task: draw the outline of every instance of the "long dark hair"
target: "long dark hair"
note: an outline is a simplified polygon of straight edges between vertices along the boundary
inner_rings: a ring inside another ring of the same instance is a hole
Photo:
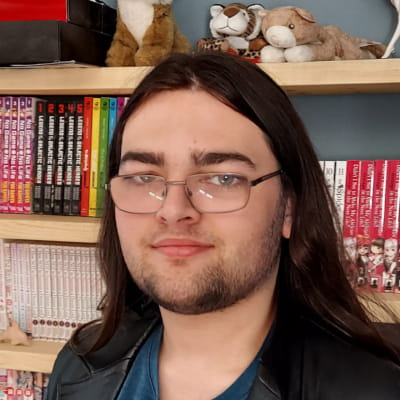
[[[224,53],[202,53],[193,55],[174,55],[153,69],[142,81],[131,97],[117,125],[110,151],[108,179],[118,173],[123,131],[128,118],[149,97],[159,92],[182,89],[205,90],[249,119],[263,130],[275,156],[285,172],[282,179],[284,196],[290,196],[294,204],[292,233],[289,240],[283,240],[280,268],[278,279],[278,302],[285,302],[291,311],[310,314],[333,326],[380,356],[399,361],[395,350],[381,338],[358,299],[346,276],[344,268],[344,251],[332,200],[328,193],[323,174],[313,147],[302,122],[286,94],[269,76],[256,66],[240,58]],[[122,255],[115,222],[114,206],[111,197],[107,192],[99,244],[101,269],[107,290],[101,304],[102,316],[98,337],[91,350],[101,348],[113,335],[125,312],[132,309],[140,314],[148,301],[130,277]],[[71,342],[77,342],[78,331]]]

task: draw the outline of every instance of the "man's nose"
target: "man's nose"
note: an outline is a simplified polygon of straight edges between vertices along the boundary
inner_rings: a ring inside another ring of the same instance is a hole
[[[196,223],[199,219],[201,214],[194,208],[189,198],[185,183],[181,181],[168,182],[166,186],[166,194],[160,209],[156,214],[157,219],[162,223],[172,224],[181,222],[192,223]]]

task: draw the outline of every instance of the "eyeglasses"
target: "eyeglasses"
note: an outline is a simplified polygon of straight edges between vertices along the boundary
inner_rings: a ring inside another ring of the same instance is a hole
[[[245,176],[233,173],[211,173],[191,175],[187,177],[185,181],[168,181],[162,176],[143,174],[115,175],[107,186],[116,207],[123,212],[135,214],[149,214],[158,212],[162,206],[168,192],[168,185],[184,185],[186,195],[193,207],[201,213],[226,213],[236,211],[245,207],[248,202],[251,188],[259,184],[283,173],[283,169],[264,175],[254,180],[250,180]]]

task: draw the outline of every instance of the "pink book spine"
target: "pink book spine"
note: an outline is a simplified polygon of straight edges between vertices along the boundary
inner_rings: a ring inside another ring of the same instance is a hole
[[[125,106],[125,97],[118,97],[117,100],[117,119],[118,121],[122,113]]]
[[[18,165],[17,161],[18,157],[17,155],[18,151],[18,97],[12,97],[11,106],[11,129],[10,133],[11,135],[9,147],[9,193],[8,200],[9,204],[8,213],[17,213],[17,173]]]
[[[5,256],[4,252],[5,252],[4,240],[0,238],[0,331],[4,331],[8,326],[8,322],[6,310],[6,296],[5,267],[6,269],[5,262]]]
[[[11,97],[5,97],[4,100],[3,136],[2,149],[2,176],[1,185],[2,183],[0,194],[1,192],[1,212],[8,212],[9,210],[8,194],[9,190],[9,180],[10,170],[9,166],[10,152],[11,130]]]
[[[354,275],[356,252],[356,231],[357,225],[358,203],[358,198],[360,175],[360,161],[356,160],[347,161],[346,180],[344,203],[343,232],[344,244],[349,265],[349,275],[353,280]]]
[[[3,125],[3,117],[4,109],[3,111],[4,103],[4,97],[0,95],[0,191],[2,187],[3,175],[3,144],[4,140]],[[0,194],[0,213],[3,212],[2,200],[2,196]]]
[[[386,193],[385,200],[383,236],[385,240],[384,247],[384,256],[382,272],[382,291],[389,292],[394,292],[394,289],[396,281],[396,275],[399,269],[398,241],[399,231],[399,213],[400,173],[400,160],[389,160],[388,163],[386,183]]]
[[[26,120],[26,102],[27,98],[24,96],[18,97],[18,115],[17,138],[17,167],[16,190],[16,213],[24,213],[24,187],[25,165],[25,142]]]
[[[25,125],[25,143],[24,166],[23,189],[24,196],[23,199],[23,212],[29,215],[32,211],[32,191],[33,169],[33,165],[34,127],[34,123],[36,104],[36,99],[32,97],[27,97],[26,100]]]
[[[373,185],[374,161],[361,161],[360,173],[359,196],[358,215],[356,232],[357,238],[357,251],[356,258],[357,280],[357,286],[360,288],[367,288],[369,283],[368,273],[369,263],[370,239],[371,212],[372,208],[372,193]]]

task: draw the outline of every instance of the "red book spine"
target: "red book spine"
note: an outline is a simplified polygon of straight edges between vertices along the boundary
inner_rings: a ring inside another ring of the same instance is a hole
[[[82,175],[81,184],[81,188],[80,211],[81,216],[89,216],[89,201],[90,179],[91,146],[92,123],[92,119],[93,97],[85,97],[84,100],[83,131],[82,144],[81,171]]]
[[[396,274],[400,268],[399,265],[398,246],[399,226],[399,210],[400,176],[400,160],[389,160],[388,163],[386,185],[386,190],[384,216],[384,224],[383,235],[385,240],[384,247],[384,256],[382,272],[382,290],[386,292],[393,292],[395,286]]]
[[[25,155],[25,141],[26,119],[26,97],[23,96],[18,98],[18,123],[17,146],[17,169],[16,192],[16,213],[24,213],[24,185],[25,163],[24,159]]]
[[[374,161],[361,161],[359,191],[358,199],[359,205],[358,203],[357,236],[357,253],[356,257],[357,279],[357,287],[366,287],[369,282],[368,272],[369,266],[370,234],[371,221],[372,201],[373,178],[374,170]]]
[[[346,184],[345,191],[344,217],[343,224],[343,236],[345,241],[345,245],[351,260],[355,259],[356,241],[357,215],[358,211],[358,198],[360,175],[360,161],[356,160],[351,160],[347,162]]]
[[[26,103],[25,126],[25,144],[24,167],[24,176],[23,191],[24,195],[23,202],[23,212],[27,214],[32,213],[32,191],[33,171],[33,167],[34,139],[34,125],[36,105],[36,99],[32,97],[27,97]]]

